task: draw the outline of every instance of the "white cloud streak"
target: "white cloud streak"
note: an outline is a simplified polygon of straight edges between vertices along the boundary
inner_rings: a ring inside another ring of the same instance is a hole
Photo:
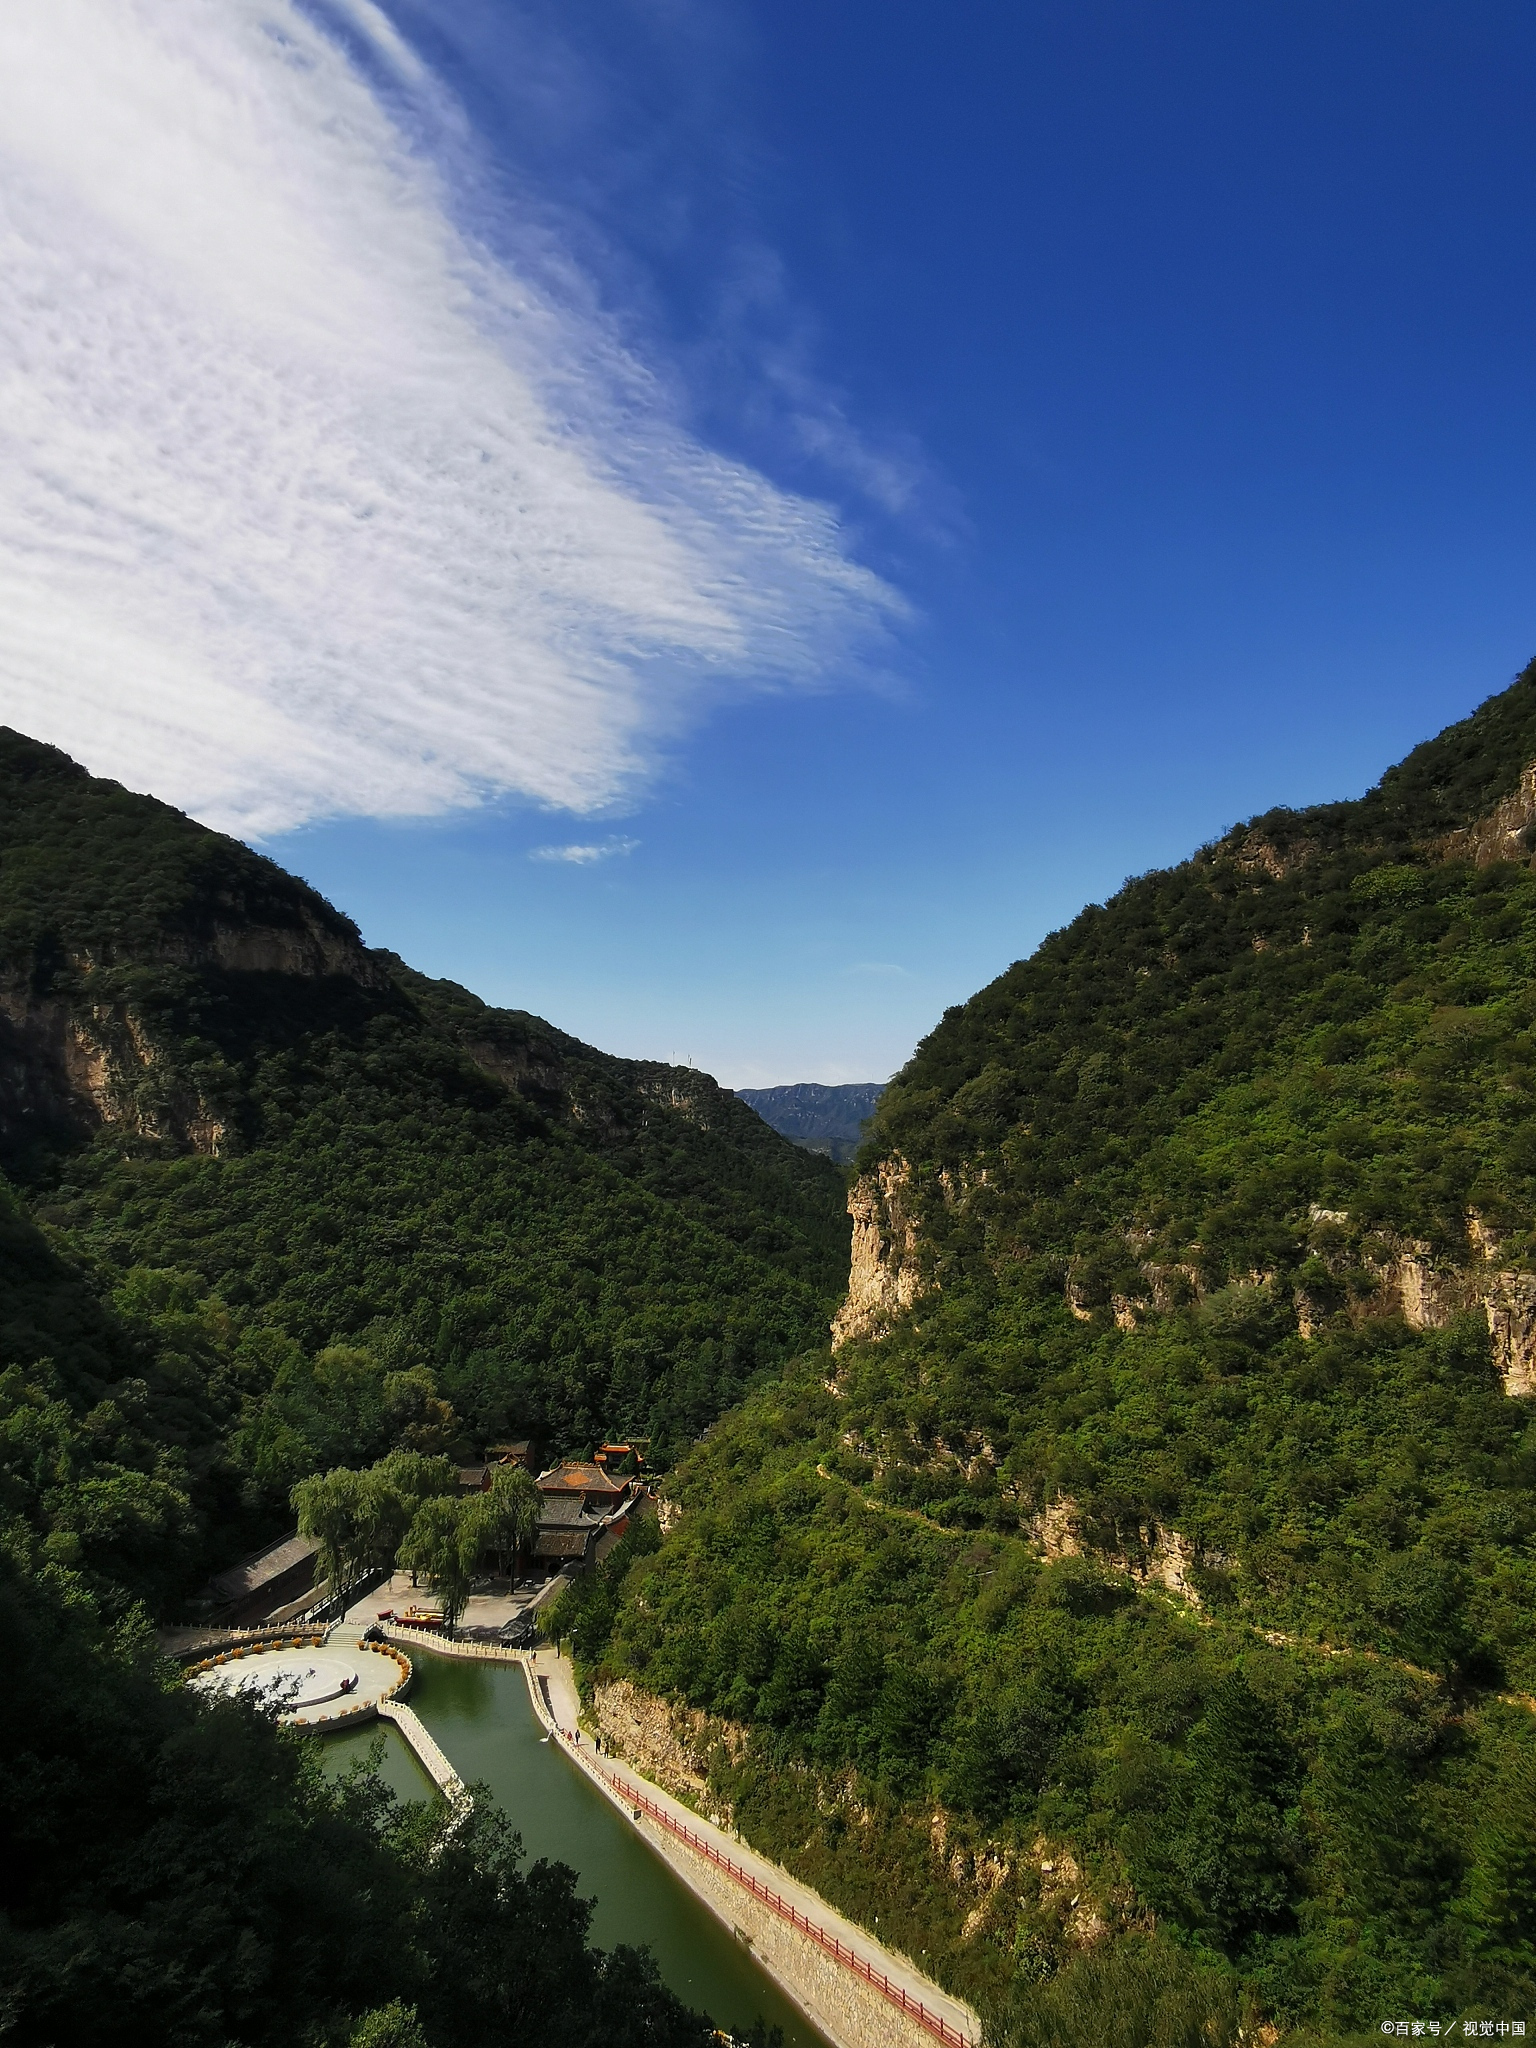
[[[679,425],[656,381],[593,309],[593,294],[495,259],[457,223],[449,174],[411,141],[366,71],[291,0],[53,0],[0,10],[0,377],[0,716],[111,774],[248,836],[275,833],[321,816],[422,816],[507,793],[583,813],[620,800],[711,698],[740,689],[808,686],[846,671],[905,610],[893,591],[847,555],[834,514],[701,445]],[[464,137],[463,118],[369,0],[346,0],[345,14],[398,94],[434,103],[437,132]]]
[[[544,863],[564,863],[578,865],[591,865],[614,857],[626,857],[640,845],[639,840],[631,838],[615,838],[599,843],[540,846],[529,851],[529,859]]]

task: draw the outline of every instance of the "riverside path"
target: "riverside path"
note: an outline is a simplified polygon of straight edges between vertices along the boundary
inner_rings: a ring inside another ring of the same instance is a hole
[[[617,1758],[599,1753],[580,1725],[580,1701],[569,1660],[546,1648],[525,1657],[525,1668],[536,1713],[561,1739],[565,1753],[593,1778],[720,1917],[744,1934],[746,1921],[759,1931],[751,1944],[762,1962],[816,2023],[842,2043],[944,2043],[946,2048],[970,2048],[981,2039],[978,2015],[925,1976],[909,1959],[889,1949],[784,1870]],[[785,1947],[762,1937],[777,1931],[776,1921],[794,1936]]]

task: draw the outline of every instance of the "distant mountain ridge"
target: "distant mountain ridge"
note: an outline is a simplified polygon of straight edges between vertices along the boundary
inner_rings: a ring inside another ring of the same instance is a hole
[[[771,1128],[803,1148],[842,1163],[850,1162],[859,1148],[865,1123],[874,1112],[885,1090],[884,1082],[831,1085],[807,1083],[735,1091]]]

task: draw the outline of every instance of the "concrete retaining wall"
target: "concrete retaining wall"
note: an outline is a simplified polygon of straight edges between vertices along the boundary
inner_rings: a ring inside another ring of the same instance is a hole
[[[525,1675],[537,1716],[556,1737],[563,1755],[590,1778],[679,1877],[752,1952],[760,1964],[811,2021],[839,2048],[940,2048],[936,2033],[804,1931],[709,1856],[642,1811],[597,1761],[569,1742],[553,1717],[538,1676],[525,1661]],[[709,1824],[701,1822],[696,1831],[703,1842]]]

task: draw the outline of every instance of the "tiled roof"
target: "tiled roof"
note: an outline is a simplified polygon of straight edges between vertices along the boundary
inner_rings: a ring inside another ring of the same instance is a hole
[[[613,1478],[596,1465],[585,1461],[569,1461],[540,1476],[537,1483],[541,1491],[548,1493],[562,1492],[617,1493],[624,1491],[627,1482]]]
[[[591,1527],[599,1527],[603,1519],[602,1513],[593,1514],[588,1511],[582,1495],[547,1496],[541,1503],[538,1521],[540,1529],[553,1525],[573,1526],[579,1524]]]
[[[541,1528],[532,1553],[535,1558],[584,1558],[588,1546],[596,1532],[594,1525],[583,1528]]]

